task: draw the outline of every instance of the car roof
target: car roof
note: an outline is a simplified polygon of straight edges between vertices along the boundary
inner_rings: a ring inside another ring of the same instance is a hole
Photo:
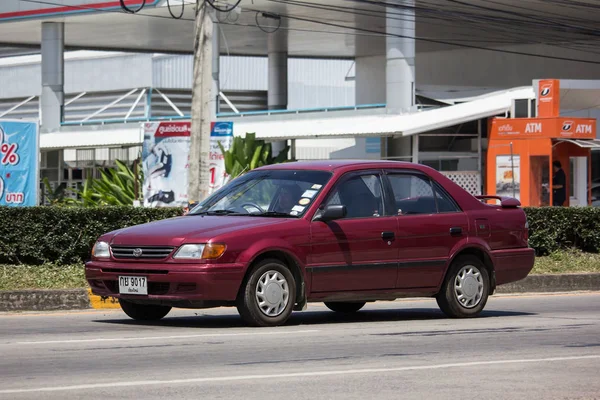
[[[360,169],[395,168],[410,168],[424,171],[427,167],[423,165],[400,161],[382,160],[318,160],[316,161],[299,161],[268,165],[256,169],[259,170],[272,170],[281,169],[290,170],[315,170],[328,171],[332,172],[341,169],[347,170]]]

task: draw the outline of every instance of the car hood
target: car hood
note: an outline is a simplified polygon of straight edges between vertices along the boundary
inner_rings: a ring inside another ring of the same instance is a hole
[[[114,232],[111,241],[111,245],[137,245],[160,246],[178,246],[185,242],[205,242],[217,236],[236,231],[271,225],[279,225],[290,221],[286,219],[265,217],[217,216],[189,215],[181,217],[172,218],[129,227]]]

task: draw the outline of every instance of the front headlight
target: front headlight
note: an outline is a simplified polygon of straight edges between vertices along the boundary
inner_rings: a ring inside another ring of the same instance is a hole
[[[172,258],[177,259],[193,259],[197,260],[204,259],[218,259],[225,251],[227,247],[223,244],[185,244],[179,248],[179,249]]]
[[[103,241],[99,241],[97,242],[96,242],[92,250],[92,256],[96,258],[110,258],[110,251],[108,243]]]
[[[178,259],[201,259],[204,249],[205,245],[201,244],[187,244],[180,247],[173,257],[173,258]]]

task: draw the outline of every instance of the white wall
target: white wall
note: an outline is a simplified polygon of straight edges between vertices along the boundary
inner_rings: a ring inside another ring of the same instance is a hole
[[[469,87],[477,86],[482,87],[508,88],[526,85],[531,85],[534,79],[600,79],[600,68],[595,64],[587,64],[569,61],[569,59],[600,59],[597,55],[555,47],[535,45],[514,45],[500,48],[509,51],[515,51],[529,54],[534,53],[562,57],[568,60],[557,60],[491,51],[472,49],[457,49],[445,51],[418,53],[416,63],[416,79],[417,85],[447,85]]]

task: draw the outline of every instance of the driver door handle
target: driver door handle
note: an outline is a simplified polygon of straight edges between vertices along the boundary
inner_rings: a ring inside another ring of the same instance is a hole
[[[450,235],[453,236],[458,236],[462,235],[462,228],[460,227],[454,227],[450,228]]]
[[[384,231],[386,232],[382,232],[381,236],[383,240],[388,241],[394,240],[395,238],[395,234],[394,232]]]

